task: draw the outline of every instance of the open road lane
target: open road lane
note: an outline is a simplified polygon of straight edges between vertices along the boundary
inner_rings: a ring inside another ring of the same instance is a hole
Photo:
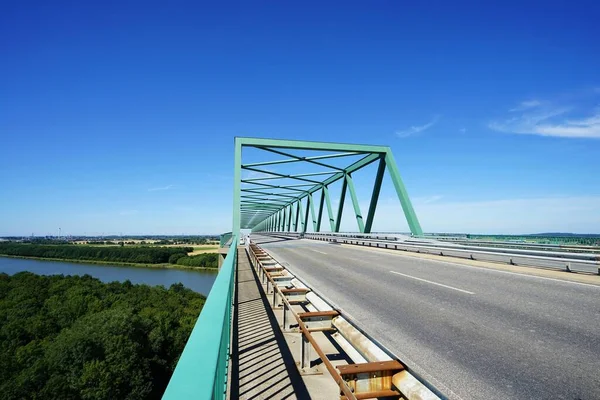
[[[253,239],[312,287],[350,315],[373,336],[451,398],[476,399],[537,399],[546,398],[569,399],[600,399],[600,286],[548,279],[446,262],[419,259],[386,252],[306,240],[282,240],[252,235]]]

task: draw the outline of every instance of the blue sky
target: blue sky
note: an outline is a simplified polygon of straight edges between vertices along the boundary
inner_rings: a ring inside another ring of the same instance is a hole
[[[218,233],[230,230],[234,135],[390,145],[425,231],[504,233],[526,233],[546,231],[600,232],[600,6],[595,2],[466,2],[313,2],[104,2],[18,2],[0,4],[0,235],[16,235],[69,233],[74,234]],[[375,231],[407,230],[396,198],[386,180],[374,226]],[[369,192],[367,178],[357,181],[359,192]],[[356,229],[351,216],[341,225],[345,230]],[[365,213],[369,198],[363,196],[361,202]]]

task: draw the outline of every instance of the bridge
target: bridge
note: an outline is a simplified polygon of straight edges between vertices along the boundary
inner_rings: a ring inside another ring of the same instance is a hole
[[[164,394],[164,399],[284,398],[345,399],[476,399],[545,398],[600,399],[600,248],[587,246],[503,242],[424,234],[389,147],[247,138],[235,138],[233,222],[231,233],[221,238],[226,258]],[[373,224],[386,171],[410,232],[390,234],[373,233]],[[363,215],[355,183],[357,173],[375,165],[368,211]],[[350,196],[354,232],[342,232],[345,197]],[[335,184],[342,187],[338,198],[331,199]]]

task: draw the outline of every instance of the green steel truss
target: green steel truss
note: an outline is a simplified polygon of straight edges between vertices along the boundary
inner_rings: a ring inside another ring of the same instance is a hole
[[[237,232],[241,229],[250,229],[255,232],[260,231],[284,231],[305,233],[310,226],[314,232],[319,232],[326,226],[333,232],[339,232],[345,199],[348,192],[352,203],[358,229],[362,233],[370,233],[372,228],[382,182],[386,170],[388,171],[412,234],[416,236],[422,236],[422,230],[409,198],[390,148],[386,146],[379,146],[251,138],[237,137],[235,141],[234,197],[233,212],[233,232]],[[378,164],[370,202],[365,218],[362,214],[351,174],[373,163]],[[242,150],[250,148],[260,150],[260,154],[276,155],[283,158],[242,164]],[[342,187],[337,214],[332,209],[330,185],[341,180]],[[311,168],[319,167],[319,171],[298,173],[298,163]],[[348,165],[340,168],[338,160],[343,157],[356,159]],[[296,168],[294,173],[285,172],[283,168],[293,164]],[[306,155],[307,152],[326,152],[326,154]],[[328,221],[323,222],[324,216]]]

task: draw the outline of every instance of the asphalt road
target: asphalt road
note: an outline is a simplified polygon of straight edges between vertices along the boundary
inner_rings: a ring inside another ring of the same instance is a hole
[[[464,265],[416,258],[381,251],[307,240],[284,240],[251,235],[253,239],[314,289],[350,315],[359,325],[450,398],[463,399],[600,399],[600,287]]]

